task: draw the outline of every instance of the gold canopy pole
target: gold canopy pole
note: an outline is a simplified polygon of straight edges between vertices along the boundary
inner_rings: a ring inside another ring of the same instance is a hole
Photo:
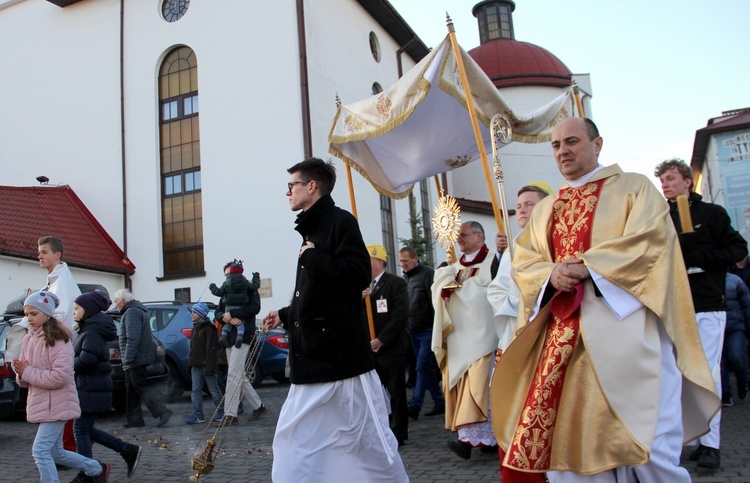
[[[358,219],[355,194],[353,185],[353,181],[351,171],[349,164],[345,163],[349,191],[350,201],[353,216]],[[364,297],[365,302],[368,325],[371,340],[374,340],[376,337],[373,318],[371,308],[371,300],[369,294]],[[340,109],[341,101],[337,93],[336,95],[336,105],[338,109]]]
[[[496,222],[499,233],[505,233],[503,226],[497,198],[492,181],[492,176],[490,172],[485,147],[483,142],[468,80],[461,55],[460,48],[457,43],[454,26],[450,17],[446,11],[446,22],[449,33],[449,36],[465,93],[466,101],[477,145],[482,162],[486,181],[490,195],[492,204],[493,212]]]
[[[572,84],[575,99],[579,117],[581,118],[585,117],[585,114],[580,96],[579,88],[576,82],[574,80]]]

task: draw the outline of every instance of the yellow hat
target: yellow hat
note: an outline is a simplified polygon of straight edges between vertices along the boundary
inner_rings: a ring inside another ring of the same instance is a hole
[[[379,259],[387,262],[387,252],[384,246],[378,245],[367,245],[367,250],[371,257]]]
[[[545,182],[535,181],[536,182],[531,182],[527,185],[532,186],[533,186],[541,189],[545,191],[549,194],[553,194],[553,191],[549,184]]]

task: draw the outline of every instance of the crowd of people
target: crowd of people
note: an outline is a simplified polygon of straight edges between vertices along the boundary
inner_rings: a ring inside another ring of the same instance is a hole
[[[573,118],[561,121],[552,132],[551,149],[565,183],[555,192],[544,182],[531,182],[518,191],[515,216],[521,232],[513,241],[498,233],[489,247],[484,226],[474,220],[462,223],[458,232],[459,260],[434,269],[421,261],[415,248],[402,247],[397,254],[403,276],[386,272],[389,254],[383,245],[365,243],[355,218],[332,201],[336,175],[332,164],[313,157],[290,167],[287,195],[301,239],[293,294],[289,306],[268,312],[261,324],[267,331],[281,326],[288,331],[290,390],[280,412],[273,443],[273,481],[333,481],[343,473],[351,480],[399,482],[409,480],[398,450],[409,440],[409,420],[442,415],[445,428],[457,433],[445,450],[468,461],[474,449],[497,454],[502,482],[580,482],[691,481],[679,458],[684,444],[695,444],[689,458],[703,468],[720,468],[720,407],[734,404],[730,372],[735,374],[738,399],[748,398],[747,334],[750,329],[748,246],[722,207],[706,202],[695,192],[692,169],[678,158],[661,162],[655,169],[663,194],[645,177],[598,163],[604,141],[592,120]],[[107,343],[116,337],[107,297],[94,292],[81,295],[62,259],[62,240],[49,236],[39,240],[39,261],[49,271],[47,288],[30,295],[24,303],[26,335],[13,365],[19,383],[29,387],[28,420],[40,424],[32,452],[43,481],[57,481],[55,463],[79,469],[75,482],[107,481],[110,465],[91,460],[93,441],[117,452],[127,463],[128,478],[134,474],[143,449],[95,428],[96,415],[111,410],[111,383]],[[247,280],[241,260],[224,265],[225,283],[209,287],[220,300],[211,321],[206,303],[194,303],[190,310],[193,323],[189,361],[193,386],[190,425],[206,423],[203,388],[207,386],[213,405],[212,418],[222,429],[237,424],[242,401],[251,409],[250,422],[267,412],[247,376],[246,360],[256,340],[255,316],[260,313],[259,273]],[[127,385],[127,427],[143,427],[142,403],[161,428],[174,414],[148,387],[145,370],[157,353],[144,306],[126,289],[115,291],[112,302],[123,317],[119,339]],[[76,448],[64,446],[66,424],[71,424]],[[406,395],[410,361],[415,375],[411,400]],[[53,410],[43,410],[40,400],[59,399]],[[423,413],[427,392],[433,405]]]

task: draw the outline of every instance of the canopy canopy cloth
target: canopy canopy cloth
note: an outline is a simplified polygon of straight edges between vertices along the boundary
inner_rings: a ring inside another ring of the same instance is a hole
[[[392,198],[399,199],[407,196],[415,183],[432,176],[463,166],[479,158],[479,152],[467,109],[466,98],[452,45],[448,36],[416,65],[386,91],[349,105],[339,105],[329,137],[329,151],[370,181],[377,191]],[[549,141],[551,132],[556,124],[575,110],[572,93],[569,89],[547,104],[531,111],[514,112],[484,72],[464,50],[459,47],[486,150],[491,150],[489,122],[495,114],[501,114],[509,120],[513,130],[512,141],[532,143]]]

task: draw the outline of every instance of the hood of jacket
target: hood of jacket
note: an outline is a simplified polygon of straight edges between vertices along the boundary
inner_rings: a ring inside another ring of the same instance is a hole
[[[107,342],[117,339],[117,332],[115,324],[112,318],[108,315],[102,312],[100,312],[82,322],[79,322],[79,334],[90,331],[98,333]]]

